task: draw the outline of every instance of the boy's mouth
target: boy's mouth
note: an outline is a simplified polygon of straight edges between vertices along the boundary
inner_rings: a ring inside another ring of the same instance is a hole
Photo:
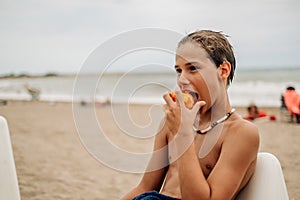
[[[198,94],[194,92],[189,92],[189,94],[193,97],[194,101],[195,104],[198,100]]]

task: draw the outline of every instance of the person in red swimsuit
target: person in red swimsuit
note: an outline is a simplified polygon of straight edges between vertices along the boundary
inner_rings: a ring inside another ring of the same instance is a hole
[[[264,118],[268,117],[270,121],[276,121],[276,116],[274,115],[268,115],[265,111],[261,110],[259,110],[257,106],[253,103],[252,103],[247,107],[248,115],[243,118],[251,121],[254,120],[258,118]]]
[[[299,123],[300,123],[300,95],[296,90],[294,87],[290,86],[288,87],[287,87],[285,92],[284,95],[284,100],[285,104],[291,115],[291,121],[293,121],[294,117],[296,118],[296,122]]]
[[[243,117],[248,120],[253,120],[257,118],[264,117],[268,116],[267,115],[266,112],[259,110],[257,106],[253,103],[252,103],[247,107],[248,115],[249,116]]]

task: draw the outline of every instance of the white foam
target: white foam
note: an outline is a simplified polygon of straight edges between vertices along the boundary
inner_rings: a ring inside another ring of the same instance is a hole
[[[123,84],[116,85],[117,76],[112,79],[111,76],[107,76],[102,87],[97,88],[96,93],[87,95],[87,91],[96,87],[90,84],[92,78],[98,78],[94,76],[88,77],[79,85],[83,89],[78,91],[82,92],[73,97],[73,88],[74,78],[70,77],[49,78],[15,79],[0,79],[0,99],[25,100],[30,100],[31,96],[25,91],[24,84],[28,83],[29,85],[41,90],[40,100],[47,101],[51,101],[78,102],[82,101],[91,102],[97,101],[102,102],[109,98],[113,103],[132,104],[164,104],[162,93],[169,88],[174,88],[175,85],[173,76],[161,74],[156,80],[166,84],[166,86],[162,87],[153,80],[153,76],[146,75],[146,77],[140,74],[135,76],[131,75],[132,80]],[[291,80],[290,82],[288,77],[285,80],[277,81],[278,77],[273,76],[271,81],[270,77],[264,81],[262,80],[250,80],[255,78],[252,72],[249,77],[247,73],[243,75],[248,78],[246,81],[240,80],[235,81],[229,88],[228,92],[231,103],[234,106],[247,106],[250,102],[254,102],[259,106],[265,106],[276,107],[280,106],[280,98],[286,87],[290,85],[294,86],[299,92],[300,86],[300,81]],[[149,86],[140,88],[136,84],[142,79],[146,83],[151,83]],[[117,86],[118,90],[114,90]],[[134,89],[137,91],[129,91]]]

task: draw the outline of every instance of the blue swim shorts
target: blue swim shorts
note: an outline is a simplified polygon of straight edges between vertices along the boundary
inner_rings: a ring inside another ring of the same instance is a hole
[[[179,199],[168,196],[161,194],[158,192],[154,190],[153,191],[147,192],[137,196],[132,200],[179,200]]]

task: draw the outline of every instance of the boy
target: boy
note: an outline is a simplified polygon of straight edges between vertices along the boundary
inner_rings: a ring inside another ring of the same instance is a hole
[[[257,128],[251,123],[241,118],[231,107],[227,93],[227,89],[233,78],[235,69],[235,58],[230,44],[222,33],[208,30],[203,30],[189,34],[180,41],[177,48],[175,69],[178,75],[177,80],[180,91],[176,91],[176,101],[172,100],[168,92],[163,97],[166,103],[164,106],[165,120],[155,139],[153,151],[157,151],[167,145],[168,151],[152,157],[150,161],[148,170],[144,174],[139,184],[121,199],[123,200],[174,199],[194,200],[199,199],[234,199],[238,193],[247,183],[254,172],[259,144],[259,136]],[[197,101],[191,109],[185,108],[181,93],[191,93],[195,96]],[[151,166],[157,166],[158,161],[163,163],[166,159],[167,165],[159,169],[151,170]]]

